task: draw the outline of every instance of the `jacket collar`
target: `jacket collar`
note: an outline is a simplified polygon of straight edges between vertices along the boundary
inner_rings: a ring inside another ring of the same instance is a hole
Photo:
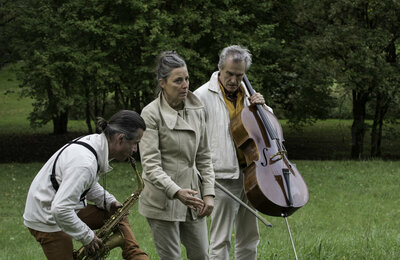
[[[158,97],[160,112],[166,124],[169,129],[191,129],[190,127],[186,127],[184,126],[178,125],[178,111],[174,109],[169,105],[161,91]],[[203,108],[203,106],[200,100],[190,91],[189,91],[185,101],[183,110],[185,114],[188,110],[193,110]]]
[[[210,82],[209,87],[208,87],[210,91],[220,94],[222,98],[222,93],[220,88],[218,79],[219,71],[215,71],[212,75],[209,82]]]
[[[108,161],[109,153],[109,147],[107,138],[104,133],[101,133],[100,136],[100,149],[104,152],[102,152],[97,156],[99,156],[100,172],[104,172],[104,173],[108,172],[112,170],[112,168],[109,164],[109,159]]]
[[[100,133],[102,134],[96,134],[88,135],[82,138],[82,140],[86,142],[93,147],[96,151],[98,157],[99,173],[101,175],[112,170],[112,168],[109,164],[108,156],[109,154],[108,143],[107,138],[104,133]]]

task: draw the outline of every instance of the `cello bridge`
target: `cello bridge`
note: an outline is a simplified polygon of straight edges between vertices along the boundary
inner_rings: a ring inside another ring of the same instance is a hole
[[[271,156],[270,157],[270,165],[271,165],[282,159],[283,159],[283,155],[284,155],[288,152],[284,151],[278,151],[277,153]]]

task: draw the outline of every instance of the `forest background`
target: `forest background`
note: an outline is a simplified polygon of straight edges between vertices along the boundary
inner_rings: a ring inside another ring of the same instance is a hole
[[[155,81],[154,70],[155,57],[161,50],[176,50],[187,61],[192,91],[206,82],[213,71],[217,70],[218,55],[222,48],[231,44],[239,44],[248,48],[253,56],[253,64],[247,75],[257,91],[261,92],[279,119],[286,119],[291,129],[303,129],[321,119],[335,118],[351,120],[348,158],[357,159],[384,157],[393,158],[389,155],[382,155],[382,142],[387,138],[397,138],[396,124],[399,113],[399,65],[400,5],[399,1],[343,0],[264,1],[240,0],[234,1],[88,0],[0,0],[0,65],[13,64],[18,76],[21,96],[32,98],[33,107],[28,119],[32,127],[39,128],[49,123],[53,126],[51,133],[61,136],[69,132],[68,125],[72,120],[82,120],[86,125],[86,133],[95,132],[94,121],[97,116],[107,117],[119,109],[131,109],[139,111],[154,98]],[[369,150],[364,151],[364,142],[367,137]],[[6,140],[16,140],[11,136],[7,136]]]

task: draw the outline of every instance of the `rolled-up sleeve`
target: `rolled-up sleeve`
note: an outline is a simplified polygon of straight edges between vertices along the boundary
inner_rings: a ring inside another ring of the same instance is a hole
[[[95,205],[99,208],[104,209],[108,211],[110,211],[110,207],[112,202],[117,200],[116,199],[113,195],[108,192],[97,182],[90,188],[90,189],[88,193],[87,194],[87,199],[95,203]],[[106,206],[106,208],[104,208],[104,203]],[[105,199],[105,204],[104,201],[104,197]]]

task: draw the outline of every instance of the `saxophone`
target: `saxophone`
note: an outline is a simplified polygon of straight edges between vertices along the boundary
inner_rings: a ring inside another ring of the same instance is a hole
[[[130,156],[129,160],[132,167],[135,173],[138,182],[138,186],[137,190],[130,195],[124,202],[122,207],[117,210],[105,223],[101,228],[96,231],[96,236],[103,241],[103,245],[100,249],[96,251],[96,254],[87,256],[85,255],[83,246],[78,250],[74,251],[73,255],[75,259],[104,259],[108,256],[110,251],[114,248],[119,246],[123,248],[124,242],[124,238],[122,234],[117,227],[118,223],[126,216],[129,214],[129,210],[136,202],[139,198],[140,193],[143,189],[143,182],[141,177],[136,168],[135,159]]]

